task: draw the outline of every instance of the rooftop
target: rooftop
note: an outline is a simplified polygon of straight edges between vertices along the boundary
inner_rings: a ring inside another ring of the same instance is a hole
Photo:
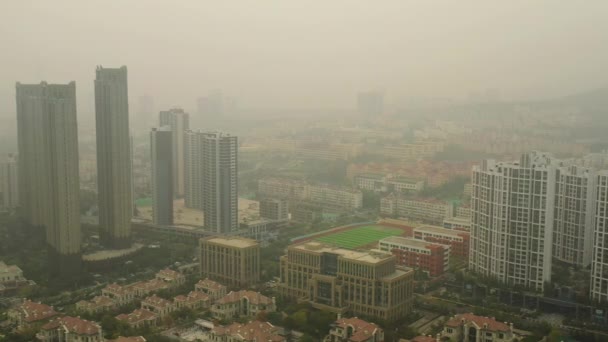
[[[59,314],[50,306],[40,303],[34,302],[27,300],[18,307],[23,315],[26,322],[34,322],[47,319]]]
[[[506,332],[510,331],[510,327],[508,324],[497,321],[493,318],[480,316],[475,315],[471,313],[466,313],[464,314],[457,315],[447,321],[445,325],[451,327],[457,327],[465,323],[473,323],[479,328],[483,328],[492,331],[499,331]]]
[[[142,300],[142,304],[145,304],[158,307],[167,307],[173,305],[172,302],[156,295],[152,295]]]
[[[209,242],[226,246],[241,248],[253,247],[260,244],[258,242],[252,239],[245,238],[239,237],[213,237],[205,240]]]
[[[411,238],[412,237],[405,237],[394,236],[388,237],[383,239],[378,242],[381,243],[389,243],[415,247],[422,248],[429,248],[435,246],[442,247],[440,248],[445,248],[443,245],[435,243],[428,242],[423,240]]]
[[[144,337],[140,336],[125,337],[119,336],[118,338],[111,340],[105,340],[108,342],[146,342],[146,340]]]
[[[335,323],[335,325],[345,330],[348,326],[353,328],[353,332],[349,340],[352,341],[365,341],[371,338],[380,328],[376,324],[365,321],[356,317],[352,318],[344,318],[338,319]]]
[[[198,288],[205,288],[210,289],[217,290],[227,287],[219,283],[208,278],[206,278],[201,280],[194,286]]]
[[[414,228],[414,232],[418,231],[429,232],[439,234],[448,235],[456,237],[460,237],[464,234],[468,234],[468,233],[458,230],[449,229],[436,226],[428,225],[423,225]]]
[[[289,247],[295,249],[318,253],[329,253],[336,254],[344,258],[352,260],[370,263],[376,263],[384,261],[392,257],[391,253],[381,252],[357,251],[333,246],[314,241],[309,241],[309,242]]]
[[[153,312],[143,309],[137,309],[132,312],[128,314],[120,314],[115,318],[122,321],[124,321],[129,324],[133,324],[148,320],[156,320],[157,316]]]
[[[271,342],[281,342],[286,340],[286,337],[280,335],[279,333],[281,329],[267,322],[251,321],[245,324],[236,323],[226,326],[215,326],[211,331],[216,335],[225,335],[239,337],[239,340],[244,341]]]
[[[65,316],[53,320],[42,327],[43,330],[54,330],[60,328],[62,328],[71,333],[79,335],[96,335],[100,333],[101,329],[99,325],[94,322],[89,321],[78,318],[78,317]]]
[[[243,290],[235,292],[232,291],[225,296],[216,301],[217,304],[224,304],[238,302],[243,298],[247,298],[251,304],[257,305],[258,304],[264,304],[268,305],[273,303],[272,299],[261,294],[262,293],[246,290]]]

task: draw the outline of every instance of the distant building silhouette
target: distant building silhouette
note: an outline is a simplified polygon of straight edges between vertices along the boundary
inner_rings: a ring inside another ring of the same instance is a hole
[[[129,132],[129,120],[127,70],[125,66],[118,68],[104,68],[100,66],[96,69],[95,93],[97,152],[98,188],[100,236],[103,245],[112,248],[128,248],[131,244],[131,220],[133,212],[132,206],[131,142]]]
[[[173,167],[173,187],[175,197],[183,197],[185,193],[185,183],[184,179],[185,175],[185,133],[189,128],[189,114],[180,108],[174,108],[167,111],[160,111],[159,120],[160,127],[165,126],[169,126],[172,132],[173,140],[173,159],[172,163]]]
[[[74,82],[64,85],[43,83],[28,85],[17,83],[16,89],[19,155],[20,165],[19,190],[23,218],[30,224],[44,227],[46,231],[46,239],[49,251],[49,263],[51,275],[58,276],[78,273],[81,263],[80,203],[79,198],[80,185],[79,180],[76,92]]]
[[[153,223],[157,225],[173,225],[173,168],[173,136],[169,126],[165,126],[155,130],[154,127],[150,133],[151,151],[151,179],[153,199]]]

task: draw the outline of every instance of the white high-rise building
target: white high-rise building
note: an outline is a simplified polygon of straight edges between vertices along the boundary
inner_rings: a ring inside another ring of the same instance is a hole
[[[100,236],[102,243],[108,247],[115,248],[128,248],[131,244],[131,220],[133,212],[132,193],[131,146],[129,123],[128,89],[127,80],[127,68],[123,66],[119,68],[108,68],[98,67],[96,71],[95,88],[97,155],[99,216]]]
[[[542,291],[544,283],[550,281],[551,275],[554,220],[555,190],[557,169],[549,155],[533,152],[522,156],[519,162],[506,163],[489,160],[484,161],[481,166],[474,167],[472,176],[471,239],[469,269],[475,273],[495,279],[506,284],[522,286]]]
[[[159,117],[160,126],[169,126],[173,135],[173,185],[175,197],[183,197],[185,193],[185,133],[189,128],[189,114],[180,108],[174,108],[167,111],[161,111]]]
[[[4,161],[0,162],[0,211],[13,209],[19,206],[18,173],[18,163],[17,156],[13,154],[9,154],[7,158]]]
[[[79,180],[76,93],[74,82],[64,85],[43,83],[28,85],[17,83],[16,88],[19,158],[19,192],[23,216],[28,223],[45,227],[47,243],[49,250],[51,273],[55,275],[69,274],[79,271],[81,258],[80,204],[79,195],[80,187]]]
[[[587,168],[576,165],[565,165],[557,168],[555,191],[554,227],[553,236],[553,258],[573,265],[585,267],[590,266],[593,250],[593,235],[596,200],[597,178],[597,172],[591,168]],[[572,163],[566,160],[565,164]]]
[[[592,256],[590,293],[591,299],[597,302],[608,302],[608,171],[600,171],[597,177],[596,210]]]
[[[186,175],[185,179],[186,191],[185,201],[187,207],[203,209],[204,214],[204,225],[206,229],[219,233],[229,233],[238,229],[238,146],[237,137],[217,132],[187,131],[186,136]]]
[[[173,150],[173,136],[170,127],[165,126],[158,129],[152,129],[150,134],[151,148],[151,178],[153,201],[153,222],[157,225],[173,225],[173,160],[172,156]]]

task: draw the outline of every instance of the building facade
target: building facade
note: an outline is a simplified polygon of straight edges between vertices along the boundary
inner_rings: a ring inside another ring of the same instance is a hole
[[[103,245],[112,248],[129,248],[131,244],[131,220],[133,212],[132,189],[131,141],[129,127],[129,115],[127,73],[127,68],[123,66],[119,68],[104,68],[100,66],[96,69],[95,90],[96,131],[97,147],[97,174],[100,236]]]
[[[608,171],[601,171],[597,177],[597,191],[596,195],[597,205],[594,232],[594,239],[591,269],[591,273],[590,296],[593,301],[603,303],[608,302]]]
[[[340,318],[332,324],[328,335],[323,340],[323,342],[384,342],[384,330],[374,323],[371,323],[356,317],[352,318]]]
[[[63,317],[57,318],[44,325],[36,336],[39,341],[44,342],[72,342],[76,341],[81,342],[104,342],[104,339],[101,326],[94,322],[81,319],[77,317],[65,316]]]
[[[200,240],[200,249],[201,275],[204,278],[209,278],[219,282],[228,286],[237,287],[245,287],[258,283],[260,278],[260,247],[259,243],[251,239],[236,237],[213,237]]]
[[[276,304],[274,298],[267,297],[258,292],[243,290],[239,291],[231,292],[216,301],[211,308],[211,313],[215,319],[219,319],[230,320],[245,317],[253,318],[262,313],[276,312]]]
[[[392,253],[397,258],[397,264],[421,270],[432,277],[441,276],[449,267],[449,246],[411,238],[399,237],[387,237],[379,241],[378,246],[380,250]]]
[[[476,342],[480,341],[489,342],[511,342],[519,340],[513,331],[513,325],[500,322],[492,318],[479,316],[468,313],[464,314],[456,315],[446,322],[443,330],[440,335],[442,341],[448,339],[451,341]]]
[[[426,225],[424,225],[413,228],[413,237],[416,239],[450,246],[450,255],[468,259],[470,250],[470,233],[465,231],[461,231]]]
[[[18,172],[18,160],[17,156],[13,154],[9,154],[5,160],[0,163],[0,211],[14,209],[19,206],[19,190],[18,181],[19,177]]]
[[[173,225],[173,209],[174,187],[175,181],[173,173],[175,171],[173,154],[174,150],[173,145],[173,133],[167,125],[159,129],[153,128],[150,133],[151,155],[151,175],[153,206],[153,223],[157,225]]]
[[[486,160],[479,166],[473,168],[472,182],[473,186],[472,197],[471,247],[469,261],[469,269],[478,274],[492,278],[509,285],[517,285],[542,291],[544,283],[551,280],[555,191],[556,169],[548,155],[536,152],[523,155],[519,162],[499,163],[492,160]]]
[[[185,132],[189,130],[189,114],[180,108],[173,108],[166,111],[161,111],[159,115],[159,126],[169,126],[171,129],[173,140],[172,144],[173,150],[172,154],[173,158],[172,164],[173,168],[173,186],[175,197],[183,197],[185,194]]]
[[[30,224],[45,227],[47,244],[50,258],[50,271],[52,275],[74,274],[80,271],[81,259],[80,202],[79,196],[80,188],[79,176],[77,119],[76,104],[76,87],[74,82],[64,85],[42,83],[30,85],[17,83],[16,90],[19,158],[20,164],[19,191],[23,217]]]
[[[260,200],[259,205],[260,217],[267,219],[274,220],[284,221],[289,219],[289,214],[288,201],[285,199],[263,198],[265,199]]]
[[[341,313],[349,312],[356,315],[370,316],[389,321],[399,320],[412,311],[413,291],[413,270],[405,270],[397,267],[395,257],[387,252],[362,252],[333,247],[316,242],[308,242],[303,244],[288,246],[286,255],[280,258],[280,279],[278,288],[281,295],[292,299],[309,301],[312,305],[320,309]]]
[[[429,223],[441,224],[445,217],[454,217],[454,208],[453,204],[443,200],[428,198],[413,198],[407,197],[394,193],[381,199],[381,213],[385,215],[398,216]]]

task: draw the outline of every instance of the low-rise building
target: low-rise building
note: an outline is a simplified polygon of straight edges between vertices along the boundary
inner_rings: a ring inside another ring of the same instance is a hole
[[[22,270],[18,266],[14,265],[8,265],[1,261],[0,262],[0,296],[10,291],[14,291],[24,286],[30,285],[34,283],[24,278]]]
[[[399,216],[414,220],[418,220],[424,222],[441,224],[445,217],[454,217],[454,207],[452,203],[438,199],[426,198],[410,198],[394,193],[381,199],[381,213],[384,215]]]
[[[103,312],[112,309],[116,307],[116,303],[111,298],[104,296],[95,296],[94,298],[88,301],[83,300],[76,303],[76,308],[79,312],[83,312],[87,313],[92,314]]]
[[[101,327],[97,323],[81,319],[76,317],[64,316],[52,320],[44,325],[36,336],[39,341],[46,342],[104,342],[105,340],[103,336]]]
[[[256,320],[245,324],[237,323],[233,323],[227,326],[214,326],[207,334],[206,341],[223,342],[284,342],[287,340],[283,333],[283,329],[275,326],[268,322],[261,322]]]
[[[450,250],[451,256],[457,256],[468,260],[470,243],[470,233],[465,231],[455,230],[434,226],[425,225],[414,228],[413,233],[413,238],[446,245],[450,245]]]
[[[357,315],[363,315],[390,321],[401,319],[411,312],[413,299],[413,270],[397,267],[395,256],[387,252],[367,252],[350,250],[316,242],[308,242],[301,244],[290,245],[287,249],[287,255],[280,257],[280,279],[278,287],[280,295],[299,301],[307,301],[317,308],[338,313],[350,312]]]
[[[173,287],[171,283],[166,282],[157,278],[151,280],[134,283],[129,286],[135,294],[135,296],[140,298],[151,294],[159,291],[169,289]]]
[[[30,300],[26,300],[16,306],[8,310],[7,314],[8,320],[19,327],[27,327],[34,324],[45,322],[59,315],[52,307],[38,302],[34,302]]]
[[[185,275],[181,274],[182,273],[167,268],[162,270],[157,273],[155,277],[157,280],[164,281],[164,282],[169,284],[169,286],[173,287],[177,287],[184,284],[186,280],[186,279]]]
[[[161,297],[154,295],[151,296],[147,297],[141,301],[141,308],[148,311],[155,313],[161,319],[165,317],[169,314],[176,309],[175,305],[170,301]]]
[[[227,294],[227,287],[223,285],[208,278],[206,278],[199,281],[195,286],[195,290],[202,292],[207,295],[208,295],[210,300],[213,301],[217,300],[223,297]]]
[[[379,241],[378,248],[383,251],[391,252],[396,258],[398,264],[416,269],[422,270],[432,277],[439,276],[449,269],[449,253],[450,246],[419,240],[412,238],[394,236],[385,238]]]
[[[329,334],[324,338],[323,342],[384,342],[384,331],[377,325],[355,317],[352,318],[340,318],[332,324]]]
[[[276,311],[276,304],[274,298],[267,297],[258,292],[243,290],[242,291],[232,292],[221,298],[214,303],[211,308],[211,312],[214,317],[218,319],[231,319],[241,317],[256,317],[256,315],[262,312],[272,312]]]
[[[127,323],[130,327],[134,328],[138,328],[148,326],[155,326],[158,319],[158,316],[154,313],[150,311],[143,309],[137,309],[132,312],[127,314],[121,314],[115,317],[116,319]]]
[[[122,306],[130,303],[137,298],[136,293],[131,287],[124,286],[113,283],[114,284],[109,284],[104,288],[102,290],[102,296],[107,297],[111,299],[115,302],[117,306]]]
[[[443,338],[448,338],[451,340],[467,342],[475,342],[479,341],[490,342],[511,342],[517,340],[513,332],[513,325],[497,321],[493,318],[478,316],[468,313],[464,314],[456,315],[446,322],[443,330],[441,334]]]
[[[471,225],[471,221],[469,218],[453,217],[451,218],[445,218],[443,222],[443,227],[447,229],[461,230],[466,231],[470,231]]]
[[[206,294],[200,291],[192,291],[187,295],[180,295],[175,297],[173,301],[176,309],[187,308],[194,310],[198,310],[204,308],[208,308],[211,302],[210,297]]]
[[[273,198],[265,198],[260,201],[259,207],[260,217],[272,220],[276,220],[283,221],[289,219],[289,208],[287,199]]]
[[[200,250],[201,276],[205,278],[209,278],[230,286],[243,288],[255,284],[259,281],[260,273],[260,245],[257,241],[250,239],[238,237],[222,237],[218,236],[200,240]]]
[[[336,187],[328,185],[309,185],[308,188],[309,196],[307,200],[316,203],[318,203],[331,208],[338,208],[342,209],[353,210],[361,208],[363,199],[362,192],[358,190],[340,187]]]

